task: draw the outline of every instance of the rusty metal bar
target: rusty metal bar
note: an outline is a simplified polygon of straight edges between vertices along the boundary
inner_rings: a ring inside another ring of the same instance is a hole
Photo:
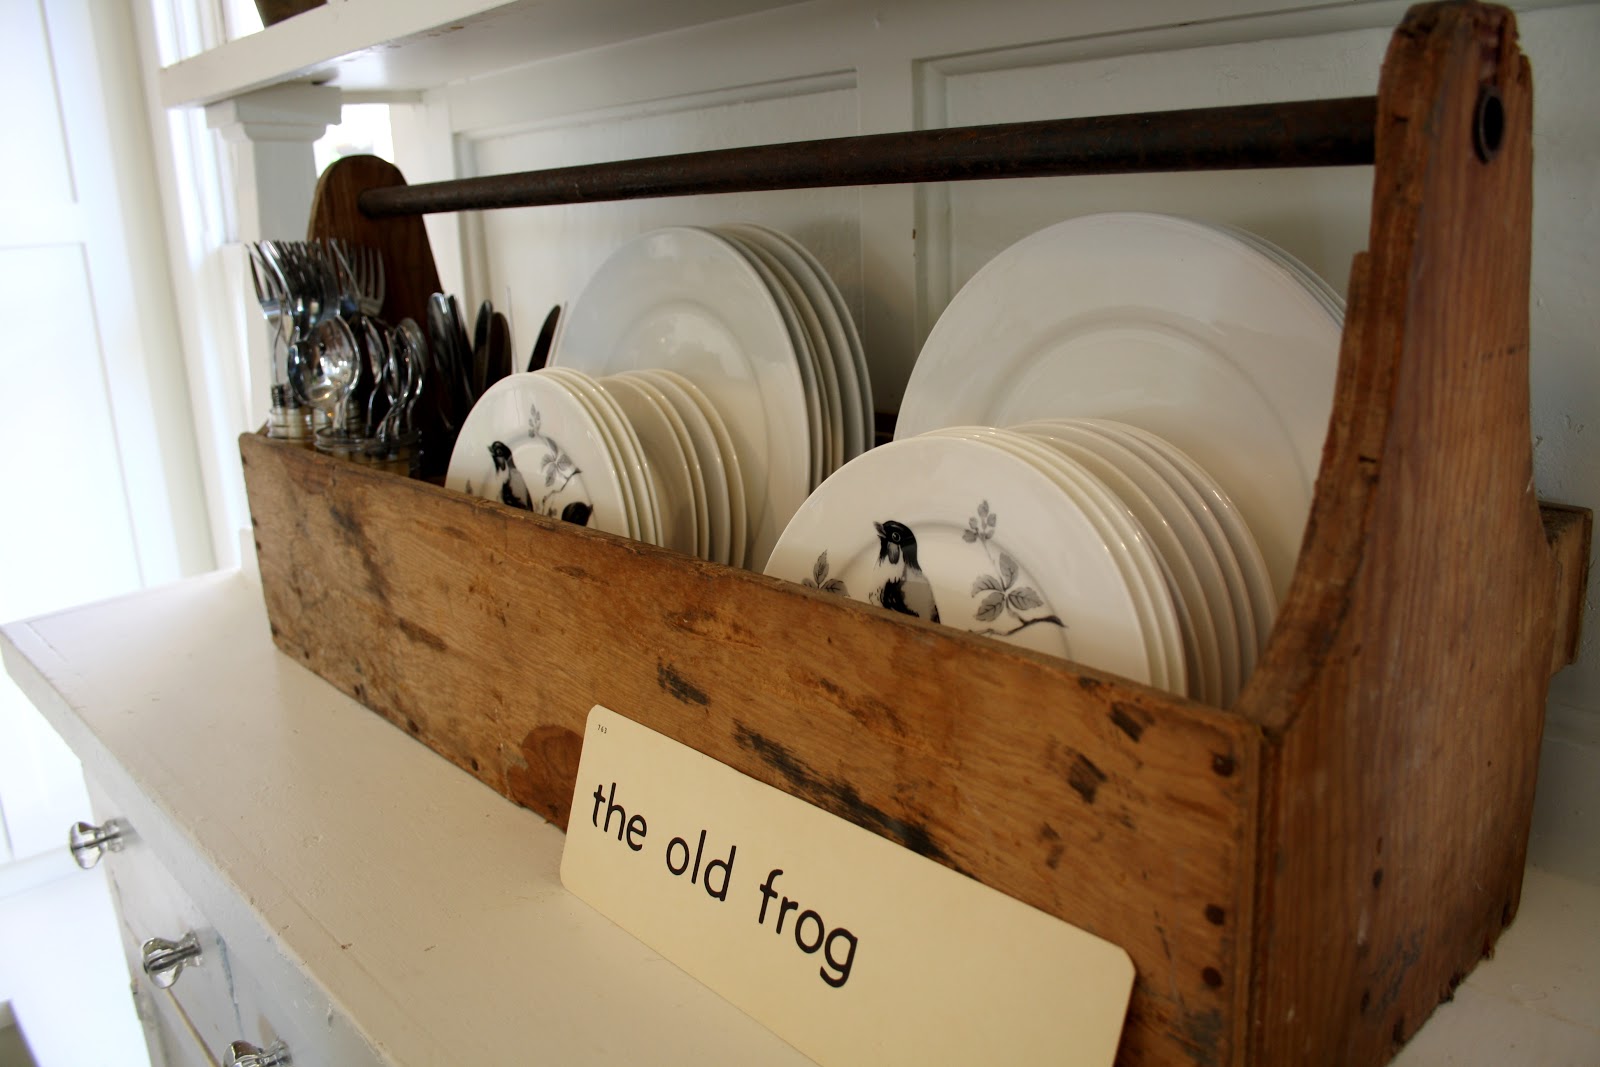
[[[369,190],[359,195],[360,210],[372,217],[735,192],[839,186],[1114,173],[1357,165],[1374,161],[1375,96],[913,131],[739,148]]]

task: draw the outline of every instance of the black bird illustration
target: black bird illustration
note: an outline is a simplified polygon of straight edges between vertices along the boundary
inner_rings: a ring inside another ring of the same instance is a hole
[[[582,501],[572,501],[563,508],[560,517],[563,521],[586,527],[592,513],[592,508],[589,503]]]
[[[919,566],[916,539],[911,529],[898,521],[889,520],[874,524],[880,541],[880,547],[875,576],[875,587],[868,600],[891,610],[936,622],[940,621],[931,585]]]
[[[523,475],[517,468],[509,448],[501,441],[493,441],[489,447],[495,470],[495,477],[499,484],[498,498],[507,506],[534,511],[530,494]]]

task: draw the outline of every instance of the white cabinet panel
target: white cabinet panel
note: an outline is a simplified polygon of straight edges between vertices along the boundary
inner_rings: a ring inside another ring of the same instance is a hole
[[[0,111],[0,143],[27,146],[26,165],[12,164],[0,169],[0,201],[73,201],[74,193],[60,111],[54,105],[55,77],[43,13],[37,0],[10,0],[0,6],[0,35],[7,61],[0,64],[0,96],[14,104]],[[37,106],[43,101],[52,106]]]

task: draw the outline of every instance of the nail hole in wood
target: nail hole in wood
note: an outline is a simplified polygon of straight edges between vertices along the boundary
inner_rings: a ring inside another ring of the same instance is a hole
[[[1505,116],[1503,102],[1497,89],[1491,85],[1480,86],[1474,121],[1474,146],[1479,159],[1486,163],[1491,162],[1499,152],[1505,132]]]
[[[1219,971],[1213,967],[1205,967],[1202,972],[1202,978],[1205,984],[1211,988],[1218,988],[1222,983],[1222,977]]]

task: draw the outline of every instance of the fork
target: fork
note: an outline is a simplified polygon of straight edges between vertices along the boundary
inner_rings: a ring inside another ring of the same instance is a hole
[[[251,276],[258,303],[273,333],[271,401],[274,408],[286,411],[301,406],[289,385],[290,363],[293,357],[294,341],[292,330],[292,302],[285,279],[266,258],[258,245],[252,244],[246,247]],[[275,421],[284,421],[286,416]]]
[[[361,313],[368,316],[377,316],[382,309],[385,298],[386,287],[382,256],[378,250],[369,246],[345,246],[342,250],[336,241],[335,248],[344,254],[346,269],[350,271]]]

